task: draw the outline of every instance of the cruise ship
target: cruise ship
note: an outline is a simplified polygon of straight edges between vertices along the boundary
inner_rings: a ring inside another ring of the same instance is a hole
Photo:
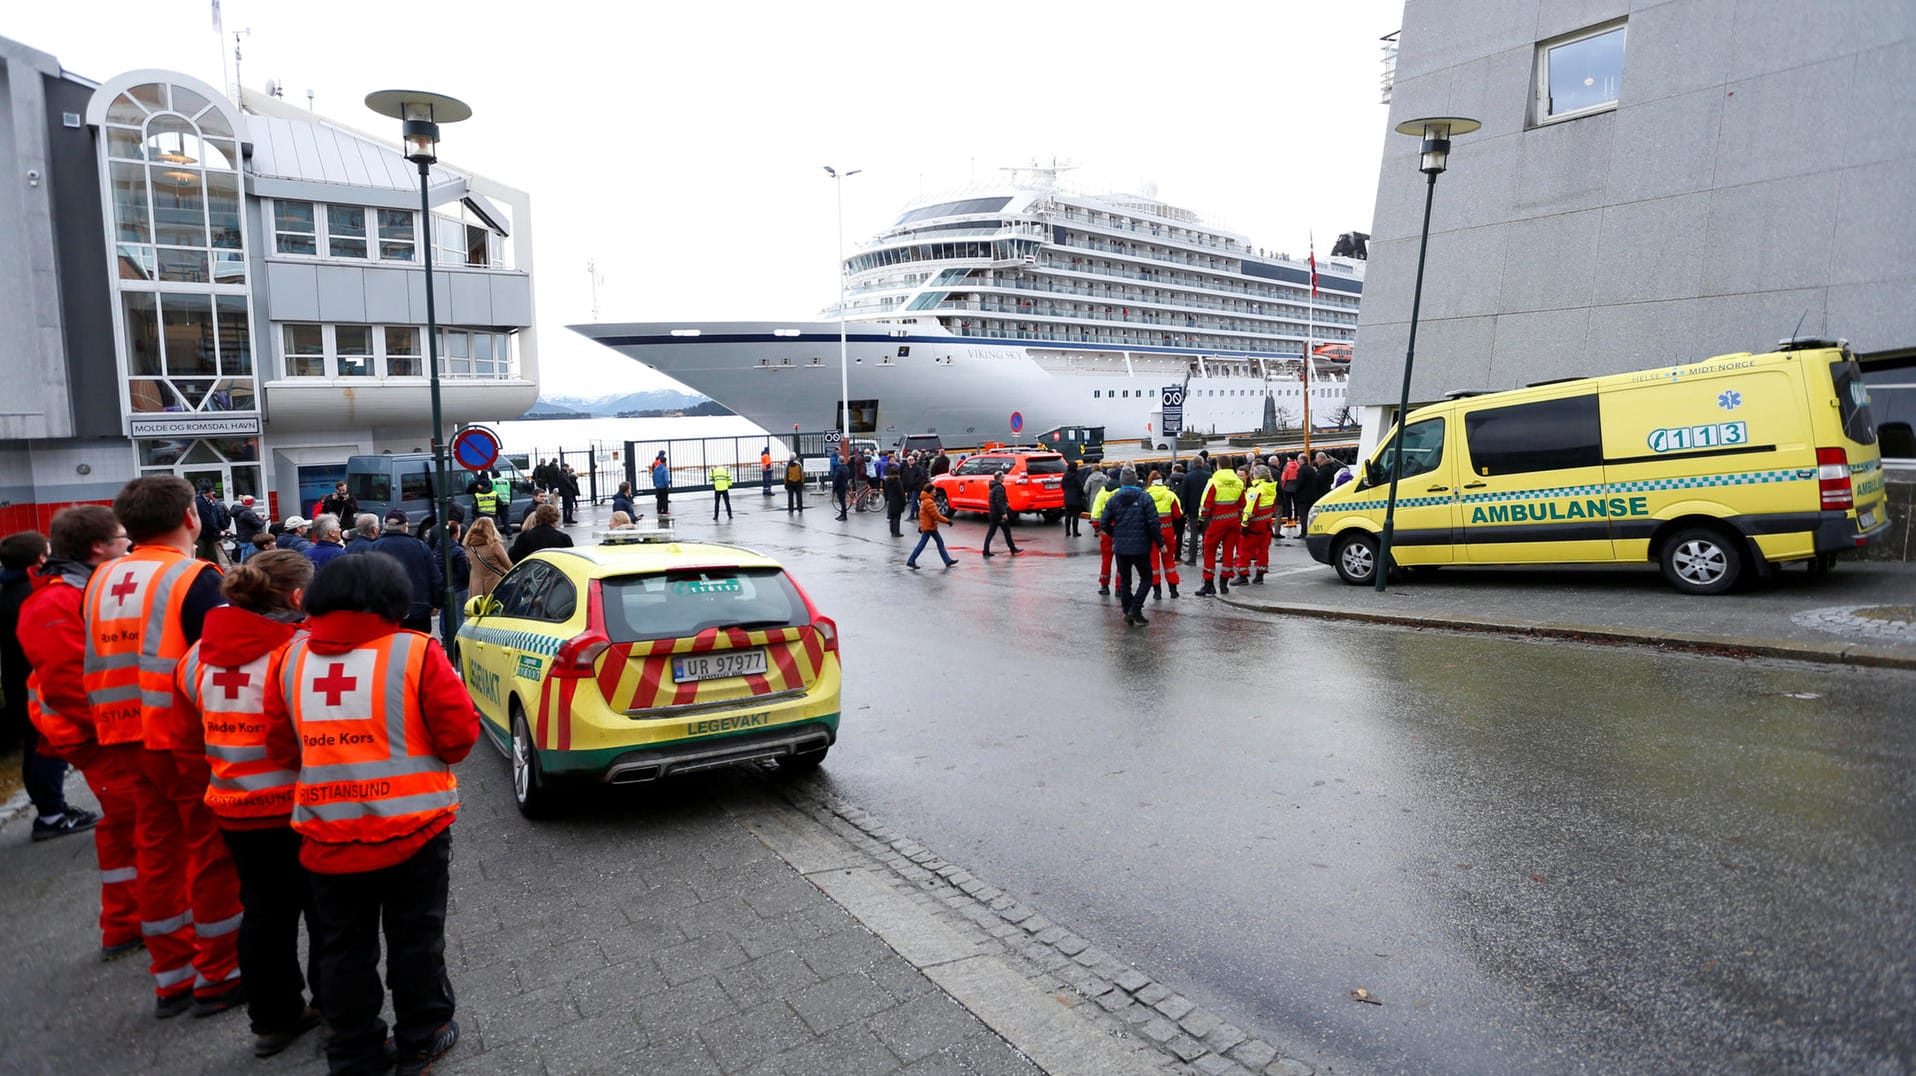
[[[851,433],[889,445],[905,434],[936,433],[949,448],[1032,441],[1040,432],[1064,425],[1102,425],[1107,439],[1166,445],[1161,402],[1166,388],[1182,388],[1182,429],[1215,435],[1296,428],[1308,417],[1314,429],[1346,423],[1345,391],[1365,268],[1359,258],[1299,259],[1267,251],[1153,195],[1069,192],[1053,167],[1016,170],[1000,184],[914,202],[893,224],[846,258],[843,321],[847,343]],[[768,431],[837,429],[841,424],[840,311],[833,307],[814,321],[595,323],[570,327],[725,405]]]

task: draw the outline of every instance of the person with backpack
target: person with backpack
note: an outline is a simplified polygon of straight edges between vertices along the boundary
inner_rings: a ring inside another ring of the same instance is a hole
[[[803,498],[805,475],[801,456],[794,456],[787,463],[784,484],[788,501],[787,514],[804,511]]]

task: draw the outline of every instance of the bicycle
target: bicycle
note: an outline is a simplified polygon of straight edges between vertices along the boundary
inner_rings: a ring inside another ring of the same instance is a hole
[[[853,495],[852,506],[855,511],[862,512],[874,512],[884,510],[884,497],[881,489],[875,483],[866,483]]]

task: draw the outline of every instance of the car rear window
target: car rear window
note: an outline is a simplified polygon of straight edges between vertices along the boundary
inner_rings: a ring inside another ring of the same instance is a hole
[[[1858,364],[1852,359],[1847,358],[1831,362],[1831,373],[1843,431],[1850,440],[1860,444],[1876,443],[1877,435],[1869,404],[1869,394]]]
[[[710,628],[756,630],[804,625],[810,618],[803,599],[781,568],[687,568],[661,573],[607,578],[601,584],[602,608],[607,635],[616,643],[693,636]]]
[[[1064,474],[1066,470],[1065,460],[1060,456],[1042,456],[1040,457],[1027,457],[1026,473],[1036,475]]]
[[[390,501],[391,497],[390,476],[385,473],[373,473],[357,472],[347,475],[348,492],[356,501],[383,503]]]

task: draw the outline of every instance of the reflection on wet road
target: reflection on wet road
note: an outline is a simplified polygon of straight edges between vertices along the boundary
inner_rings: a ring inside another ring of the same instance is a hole
[[[1149,628],[1125,628],[1113,600],[1095,596],[1095,541],[1021,527],[1019,542],[1048,553],[1093,549],[1092,556],[979,559],[982,525],[966,520],[948,533],[960,568],[910,574],[880,524],[825,543],[754,533],[752,540],[785,559],[841,630],[847,677],[843,736],[820,779],[894,826],[1209,1007],[1272,1036],[1288,1053],[1398,1072],[1908,1070],[1916,1062],[1916,675],[1242,616],[1189,598],[1151,604]],[[1362,986],[1384,1005],[1348,1000]]]

